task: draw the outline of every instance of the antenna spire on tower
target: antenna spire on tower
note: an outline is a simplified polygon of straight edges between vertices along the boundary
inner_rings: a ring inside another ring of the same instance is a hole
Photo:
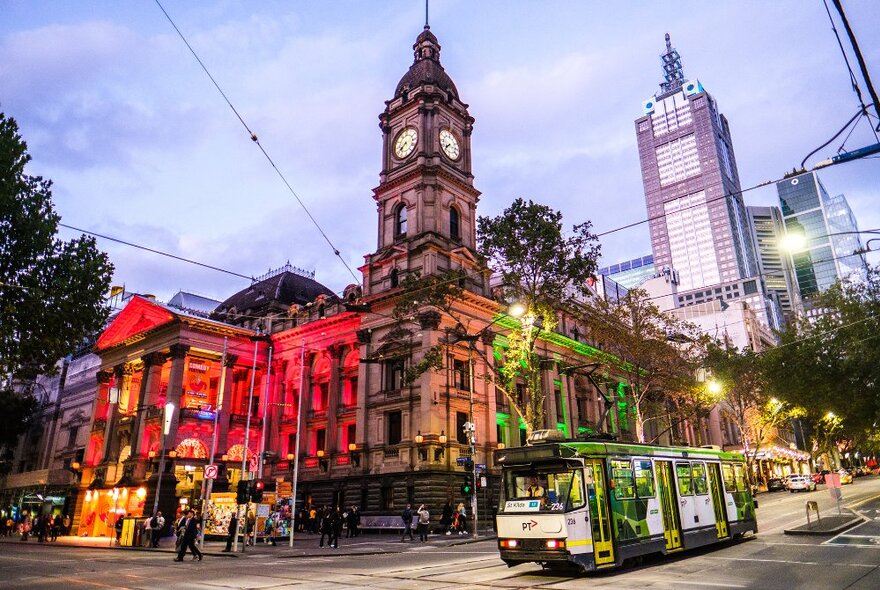
[[[430,29],[429,22],[429,0],[425,0],[425,24],[424,28],[426,29]]]
[[[667,32],[665,36],[666,46],[666,52],[660,56],[663,66],[665,81],[660,84],[662,93],[676,90],[682,86],[684,81],[684,74],[680,56],[676,49],[672,47],[670,35]]]

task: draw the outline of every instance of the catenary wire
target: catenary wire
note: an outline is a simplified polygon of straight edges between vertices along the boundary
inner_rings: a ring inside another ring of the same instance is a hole
[[[203,70],[247,132],[250,138],[254,142],[280,178],[289,191],[302,208],[318,231],[333,251],[334,255],[339,259],[354,279],[359,280],[357,276],[342,256],[329,237],[315,218],[261,143],[256,135],[247,124],[193,48],[184,35],[164,8],[159,0],[154,0],[158,6]]]

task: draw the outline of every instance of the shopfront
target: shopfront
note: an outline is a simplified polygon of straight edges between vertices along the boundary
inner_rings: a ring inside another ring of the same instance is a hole
[[[135,517],[145,516],[145,499],[147,493],[145,487],[118,487],[110,489],[86,489],[78,533],[79,536],[98,537],[110,537],[115,536],[115,524],[117,519],[124,516]]]

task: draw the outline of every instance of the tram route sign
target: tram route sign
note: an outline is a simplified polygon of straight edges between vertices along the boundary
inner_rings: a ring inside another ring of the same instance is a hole
[[[204,479],[212,480],[217,478],[218,476],[219,469],[217,464],[209,464],[204,467]]]

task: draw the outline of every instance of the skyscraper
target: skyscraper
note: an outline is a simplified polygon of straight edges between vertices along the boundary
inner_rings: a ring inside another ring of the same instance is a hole
[[[790,258],[782,248],[782,238],[785,234],[781,210],[777,207],[769,206],[749,206],[747,209],[751,233],[756,249],[758,269],[764,281],[767,291],[776,301],[787,321],[800,306],[800,297],[797,289]]]
[[[667,33],[665,53],[661,56],[665,79],[656,95],[643,103],[644,115],[635,121],[641,166],[648,211],[654,261],[658,270],[671,267],[678,273],[680,290],[688,290],[754,276],[756,267],[753,243],[748,228],[728,123],[714,99],[697,80],[686,81],[678,52],[673,48]]]
[[[806,240],[803,249],[791,254],[799,294],[804,299],[827,289],[838,280],[866,277],[867,265],[863,253],[858,253],[862,248],[856,220],[844,196],[830,197],[824,186],[814,171],[787,178],[776,183],[786,233],[800,235]]]

